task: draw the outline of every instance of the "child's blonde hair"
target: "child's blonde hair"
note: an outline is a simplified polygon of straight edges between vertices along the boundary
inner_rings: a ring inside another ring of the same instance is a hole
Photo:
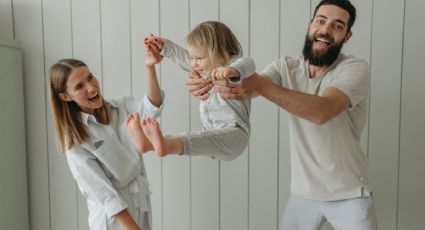
[[[187,36],[187,45],[197,47],[202,49],[207,52],[212,64],[212,68],[213,68],[227,64],[230,59],[234,56],[242,57],[242,49],[240,44],[236,37],[230,29],[223,23],[216,21],[207,21],[201,23],[194,28]]]
[[[90,135],[86,127],[82,122],[80,111],[81,111],[80,107],[73,101],[64,101],[58,96],[62,93],[66,93],[66,84],[71,73],[75,68],[84,67],[88,67],[85,63],[79,60],[73,59],[61,59],[51,67],[49,71],[49,83],[50,105],[51,105],[53,118],[55,123],[56,133],[58,137],[61,151],[62,152],[72,147],[75,142],[80,144],[88,139]],[[95,117],[101,122],[107,124],[110,122],[110,118],[109,113],[106,107],[106,103],[103,103],[102,107],[95,110]]]

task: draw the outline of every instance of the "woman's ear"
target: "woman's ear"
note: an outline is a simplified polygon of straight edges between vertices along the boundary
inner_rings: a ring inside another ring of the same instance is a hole
[[[71,101],[73,100],[69,97],[70,96],[65,93],[59,93],[59,98],[64,101]]]

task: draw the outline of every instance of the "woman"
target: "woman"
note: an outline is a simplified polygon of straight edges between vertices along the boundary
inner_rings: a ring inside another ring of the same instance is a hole
[[[98,80],[89,70],[86,64],[81,61],[73,59],[63,59],[54,64],[49,70],[50,101],[58,139],[60,144],[61,152],[65,152],[70,170],[82,194],[86,197],[89,211],[89,228],[102,230],[109,229],[139,229],[148,230],[152,229],[149,185],[146,176],[142,155],[137,152],[130,139],[127,130],[127,126],[132,126],[135,120],[139,120],[139,113],[142,118],[159,116],[162,110],[162,103],[163,97],[156,76],[151,74],[148,78],[148,86],[146,94],[143,100],[126,97],[105,102],[101,94]],[[146,58],[146,68],[154,71],[154,64],[152,64],[152,57],[149,53]]]

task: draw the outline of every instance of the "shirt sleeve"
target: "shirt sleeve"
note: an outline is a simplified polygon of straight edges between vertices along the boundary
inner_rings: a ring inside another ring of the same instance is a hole
[[[366,61],[358,59],[354,59],[349,61],[342,67],[340,71],[336,73],[335,81],[330,85],[340,90],[349,97],[351,105],[348,109],[350,110],[356,107],[357,104],[368,97],[369,88],[370,82],[370,70],[369,66]]]
[[[269,78],[272,82],[276,84],[281,85],[283,84],[282,79],[282,74],[286,72],[286,70],[284,67],[283,63],[283,59],[278,59],[274,61],[266,66],[260,74],[261,75],[263,75]]]
[[[247,57],[242,57],[238,58],[232,58],[230,62],[231,62],[228,66],[238,71],[240,75],[240,80],[242,80],[248,77],[249,77],[255,73],[256,67],[254,62],[251,58]]]
[[[165,40],[164,46],[160,54],[166,57],[171,59],[174,63],[176,63],[184,70],[189,72],[191,70],[190,59],[189,55],[186,49],[167,39]]]
[[[100,204],[104,207],[105,211],[109,218],[117,214],[128,207],[128,205],[115,188],[100,166],[95,157],[86,150],[80,146],[75,146],[66,152],[66,154],[68,165],[73,176],[77,183],[80,190],[85,197],[90,200]]]
[[[153,105],[145,93],[143,100],[132,98],[134,97],[125,97],[121,99],[124,104],[127,113],[125,116],[129,115],[127,114],[138,112],[141,118],[151,117],[156,118],[160,116],[164,107],[163,101],[165,96],[163,90],[161,90],[161,103],[160,107]]]

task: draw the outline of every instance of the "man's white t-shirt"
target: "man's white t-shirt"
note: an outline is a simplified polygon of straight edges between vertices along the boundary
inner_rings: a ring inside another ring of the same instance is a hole
[[[306,198],[325,201],[339,200],[360,197],[364,188],[369,191],[368,184],[368,165],[367,158],[360,148],[360,136],[366,122],[368,110],[367,102],[369,93],[370,69],[366,61],[354,57],[341,54],[338,58],[326,71],[323,75],[309,79],[308,64],[303,58],[284,57],[275,61],[267,66],[261,74],[269,77],[273,82],[286,88],[314,95],[321,96],[328,87],[335,87],[347,95],[352,105],[323,125],[318,125],[289,113],[291,164],[291,192],[302,196]]]

